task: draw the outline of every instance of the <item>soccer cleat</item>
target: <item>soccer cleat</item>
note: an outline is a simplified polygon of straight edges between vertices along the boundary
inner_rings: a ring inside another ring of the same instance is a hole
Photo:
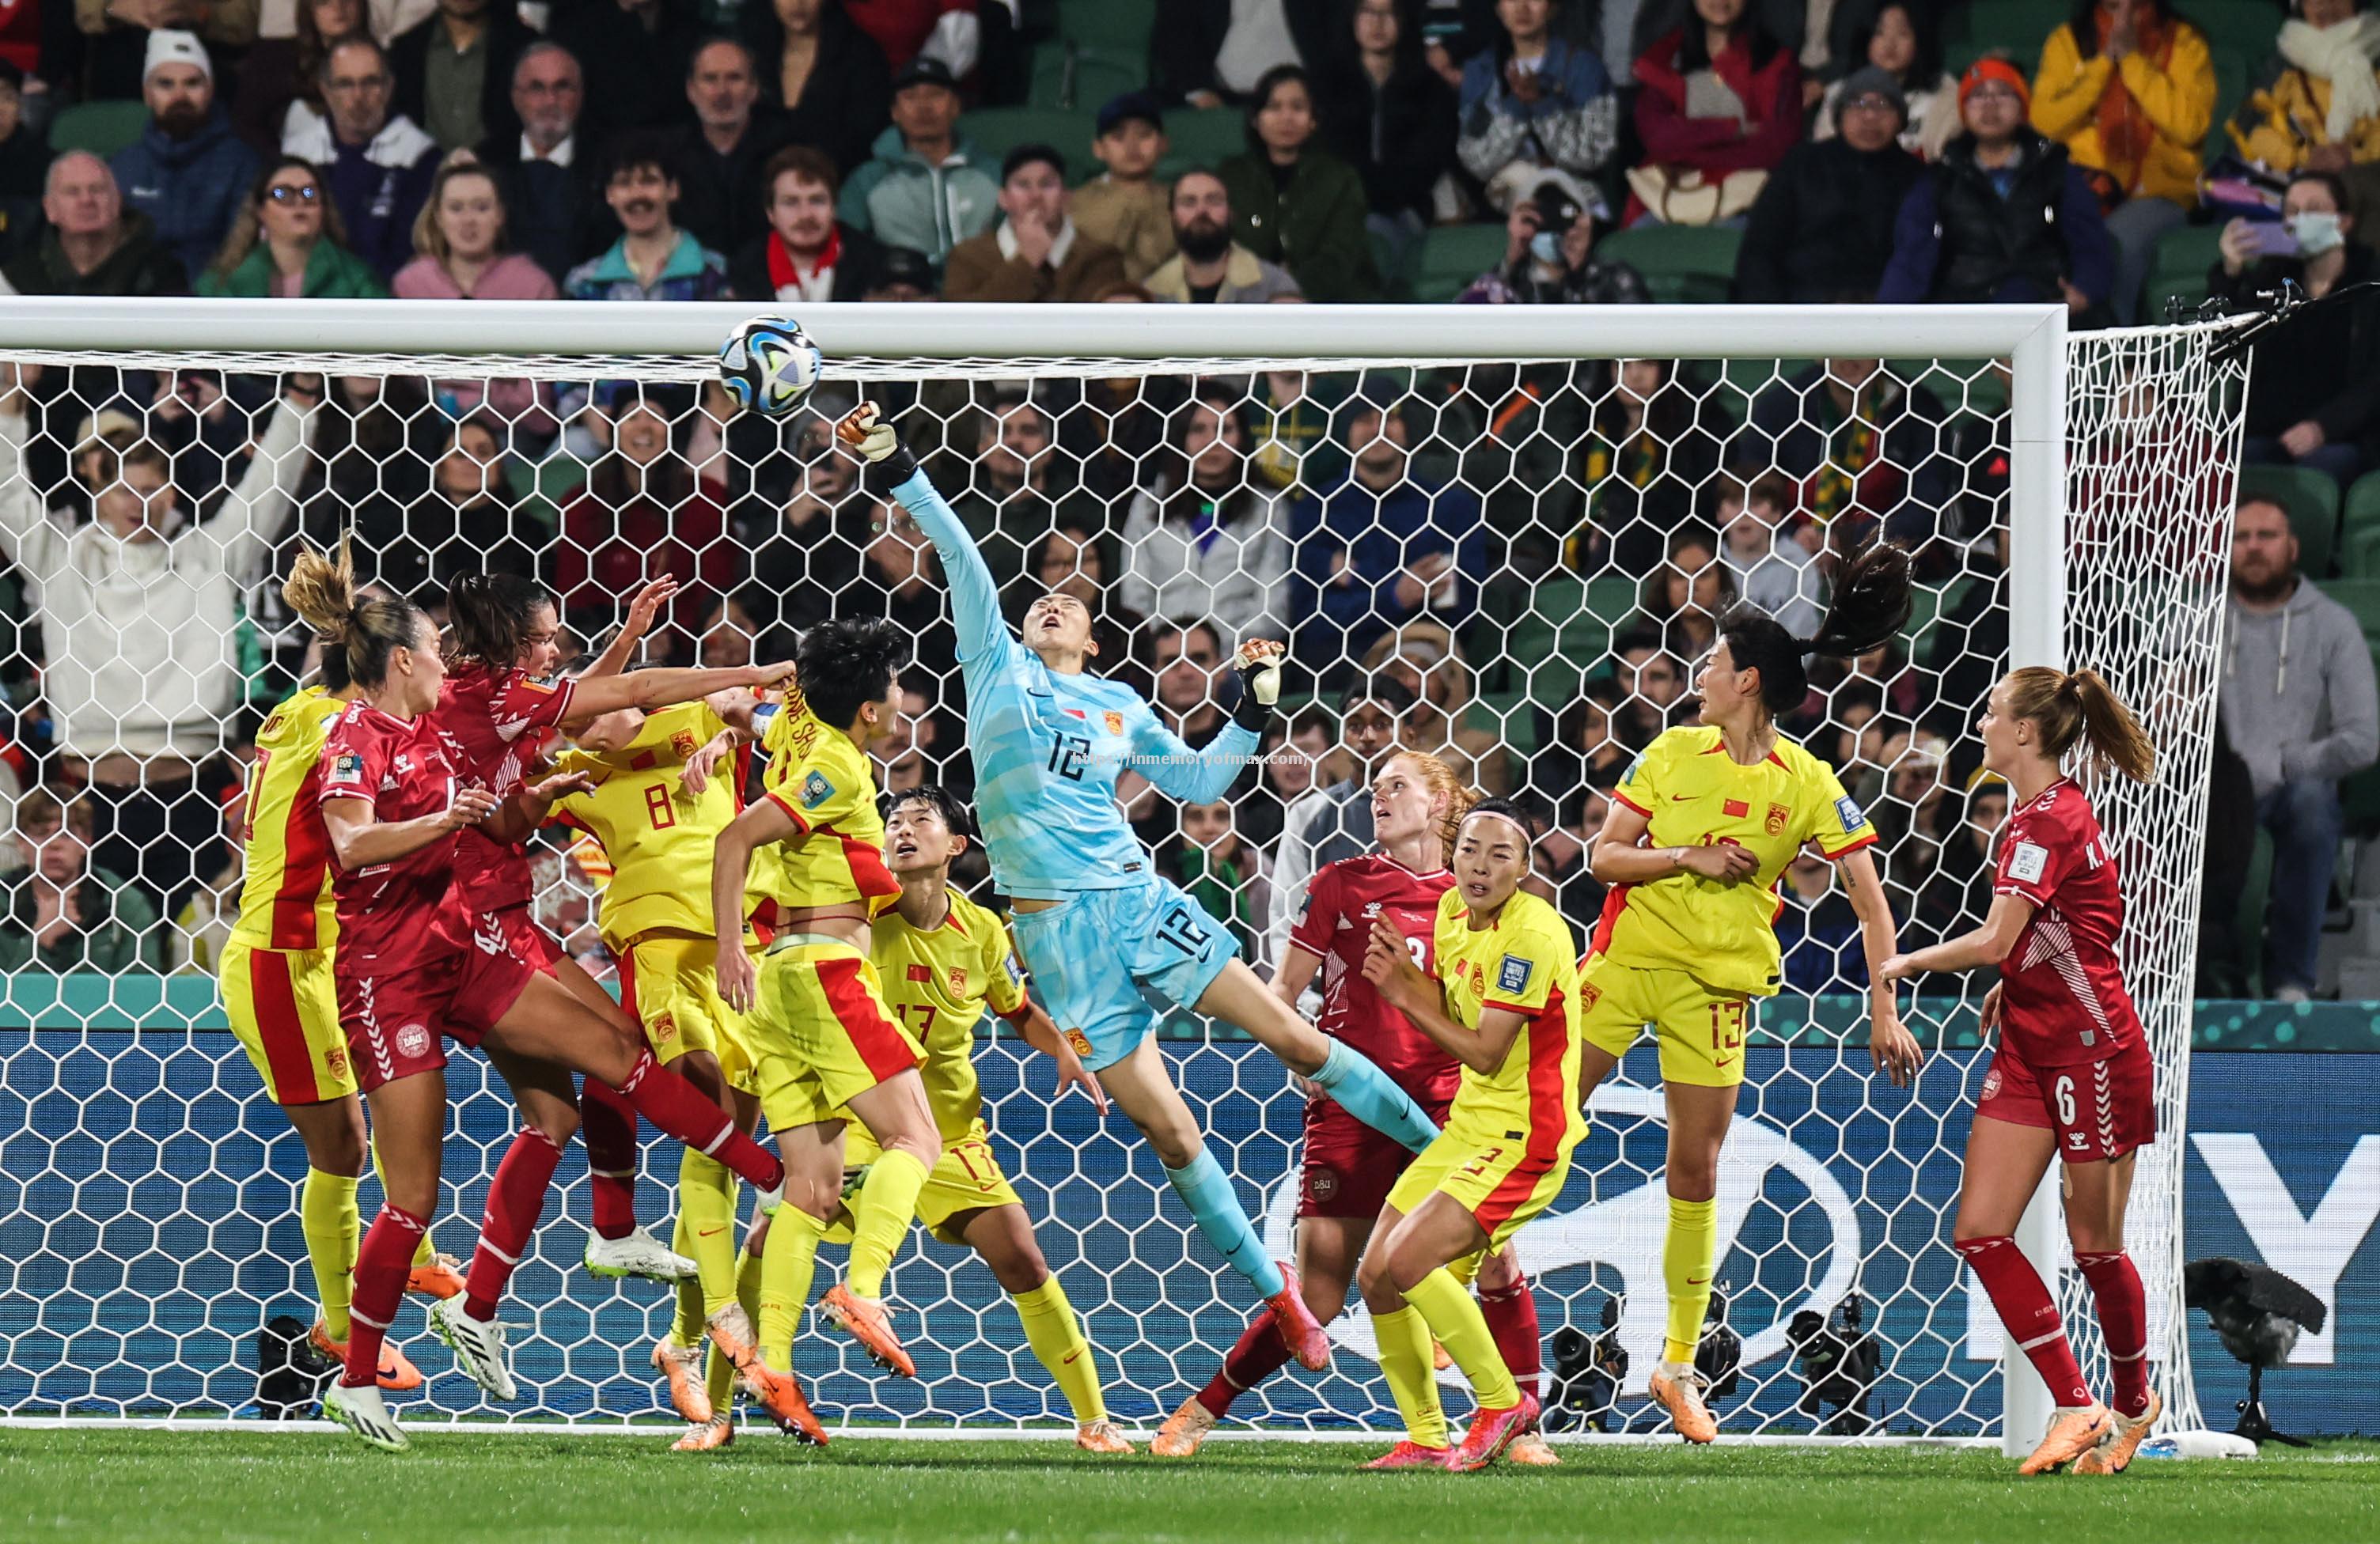
[[[698,1427],[710,1423],[714,1414],[705,1381],[704,1346],[679,1346],[665,1338],[655,1341],[650,1364],[664,1377],[673,1406],[684,1419]]]
[[[1524,1391],[1518,1405],[1477,1410],[1463,1441],[1445,1454],[1444,1466],[1451,1472],[1472,1472],[1486,1467],[1502,1454],[1519,1435],[1533,1429],[1542,1409],[1538,1396]]]
[[[1697,1377],[1690,1371],[1682,1375],[1672,1374],[1664,1363],[1648,1379],[1648,1393],[1666,1409],[1679,1435],[1689,1442],[1706,1444],[1713,1442],[1718,1433],[1716,1422],[1703,1399]]]
[[[1177,1408],[1163,1424],[1151,1444],[1150,1454],[1160,1458],[1189,1458],[1197,1453],[1207,1435],[1217,1425],[1217,1417],[1194,1395]]]
[[[423,1381],[423,1375],[396,1346],[383,1339],[377,1371],[377,1386],[394,1392],[405,1392],[419,1387]],[[347,1343],[330,1338],[323,1323],[318,1321],[310,1333],[309,1341],[316,1351],[344,1367],[347,1354]]]
[[[334,1381],[323,1394],[322,1410],[325,1417],[349,1429],[368,1444],[387,1452],[404,1452],[410,1443],[387,1407],[381,1389],[375,1384],[353,1386]]]
[[[1535,1430],[1523,1433],[1514,1439],[1504,1455],[1507,1462],[1526,1466],[1559,1466],[1562,1461],[1541,1435]]]
[[[1442,1470],[1448,1466],[1450,1449],[1443,1447],[1429,1447],[1406,1440],[1399,1440],[1389,1452],[1363,1465],[1364,1469],[1377,1471],[1424,1468]]]
[[[1330,1366],[1330,1348],[1327,1333],[1301,1296],[1297,1273],[1288,1263],[1279,1264],[1285,1283],[1282,1290],[1265,1300],[1283,1341],[1297,1362],[1308,1370],[1324,1371]]]
[[[2111,1410],[2111,1429],[2095,1446],[2073,1461],[2070,1473],[2114,1475],[2124,1471],[2163,1411],[2163,1401],[2154,1389],[2149,1391],[2148,1404],[2141,1416],[2134,1418]]]
[[[2040,1444],[2019,1467],[2022,1476],[2034,1476],[2070,1464],[2091,1451],[2113,1428],[2113,1417],[2107,1407],[2095,1401],[2089,1407],[2058,1409]]]
[[[739,1384],[750,1397],[762,1405],[780,1430],[804,1443],[824,1447],[829,1445],[829,1435],[809,1406],[796,1377],[791,1370],[782,1371],[769,1368],[757,1355],[737,1369]]]
[[[466,1286],[461,1262],[455,1257],[442,1253],[434,1256],[431,1263],[410,1267],[406,1290],[409,1294],[444,1299],[462,1295]]]
[[[666,1248],[647,1230],[639,1226],[619,1238],[608,1238],[589,1231],[584,1255],[585,1269],[597,1277],[610,1278],[642,1277],[669,1285],[697,1277],[697,1262]]]
[[[732,1445],[735,1437],[733,1420],[725,1415],[715,1415],[708,1420],[693,1426],[672,1445],[672,1452],[703,1452],[718,1450]]]
[[[829,1321],[855,1337],[874,1361],[904,1377],[916,1378],[916,1365],[892,1332],[889,1315],[881,1301],[861,1298],[838,1283],[821,1297],[818,1309]]]
[[[1135,1451],[1112,1421],[1105,1418],[1079,1425],[1075,1442],[1083,1451],[1104,1455],[1130,1455]]]
[[[505,1330],[500,1321],[476,1320],[465,1311],[464,1298],[443,1299],[434,1304],[428,1315],[431,1327],[455,1354],[457,1366],[493,1399],[511,1403],[518,1393],[509,1368]]]

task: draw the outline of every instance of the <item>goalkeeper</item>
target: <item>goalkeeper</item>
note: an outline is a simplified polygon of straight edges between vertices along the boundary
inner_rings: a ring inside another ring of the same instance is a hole
[[[863,404],[838,425],[838,435],[865,458],[871,492],[896,498],[934,543],[949,578],[982,830],[998,889],[1012,898],[1015,941],[1055,1019],[1080,1057],[1148,1140],[1206,1239],[1257,1287],[1296,1359],[1313,1370],[1329,1365],[1329,1341],[1283,1265],[1270,1259],[1151,1040],[1161,999],[1240,1027],[1354,1116],[1418,1152],[1437,1133],[1422,1108],[1374,1064],[1318,1031],[1273,995],[1238,956],[1228,931],[1180,888],[1158,877],[1115,802],[1114,781],[1127,767],[1185,804],[1217,802],[1257,749],[1280,693],[1282,645],[1264,639],[1243,642],[1234,661],[1244,687],[1231,724],[1196,752],[1160,724],[1145,700],[1126,686],[1087,672],[1098,651],[1087,608],[1062,591],[1044,595],[1026,612],[1021,643],[1002,620],[994,581],[967,532],[872,404]]]

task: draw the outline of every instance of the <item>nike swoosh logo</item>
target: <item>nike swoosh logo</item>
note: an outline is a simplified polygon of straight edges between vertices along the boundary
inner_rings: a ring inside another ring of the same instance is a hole
[[[727,1230],[725,1224],[706,1229],[698,1229],[698,1236],[704,1237],[711,1236]]]
[[[1079,1349],[1069,1354],[1062,1359],[1062,1365],[1070,1365],[1081,1356],[1082,1352]]]
[[[1676,795],[1674,794],[1670,796],[1671,802],[1688,802],[1694,796],[1685,795]]]
[[[1711,1278],[1688,1278],[1686,1284],[1690,1286],[1706,1285]]]

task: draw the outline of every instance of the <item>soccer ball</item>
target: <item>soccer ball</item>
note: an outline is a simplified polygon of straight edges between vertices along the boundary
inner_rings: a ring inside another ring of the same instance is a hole
[[[727,391],[737,405],[771,416],[782,416],[801,407],[813,392],[822,374],[822,353],[795,321],[789,318],[760,318],[746,323],[729,337],[720,351],[720,373]]]

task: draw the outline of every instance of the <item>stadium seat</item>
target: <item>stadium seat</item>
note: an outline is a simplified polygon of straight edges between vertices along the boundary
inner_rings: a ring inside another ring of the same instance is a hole
[[[1626,262],[1643,275],[1655,301],[1666,304],[1722,302],[1728,297],[1742,233],[1733,228],[1658,224],[1611,232],[1597,246],[1597,255],[1607,260]]]
[[[2320,580],[2331,573],[2339,520],[2339,491],[2335,478],[2313,469],[2292,466],[2254,465],[2242,468],[2240,482],[2241,495],[2257,494],[2277,500],[2287,511],[2300,547],[2300,569],[2306,575]]]
[[[1028,101],[1032,108],[1067,110],[1091,115],[1111,97],[1146,85],[1146,66],[1141,55],[1122,54],[1068,40],[1040,42],[1031,49]]]
[[[2150,271],[2154,278],[2184,277],[2203,282],[2213,265],[2220,259],[2219,245],[2221,225],[2211,223],[2180,225],[2162,237],[2153,256]]]
[[[83,150],[106,158],[138,141],[147,119],[147,106],[140,100],[117,101],[112,100],[79,103],[61,109],[50,125],[49,146],[54,154]]]
[[[1089,149],[1094,121],[1088,113],[1035,106],[986,108],[961,115],[957,132],[982,151],[989,163],[987,170],[997,178],[999,163],[1013,148],[1042,142],[1055,148],[1066,158],[1069,170],[1077,180],[1097,168]]]
[[[2380,644],[2380,581],[2365,579],[2334,579],[2318,582],[2324,594],[2345,608],[2355,617],[2368,640]]]
[[[1960,41],[1974,44],[1979,51],[1998,49],[2029,61],[2037,57],[2050,34],[2066,23],[2073,9],[2069,0],[1976,0],[1965,7],[1964,30]]]
[[[2340,573],[2350,578],[2380,579],[2380,472],[2361,477],[2347,492],[2342,513],[2339,562]]]
[[[1156,15],[1152,0],[1057,0],[1057,35],[1119,59],[1146,59]]]
[[[1188,170],[1199,168],[1211,169],[1246,149],[1245,120],[1239,110],[1229,108],[1169,110],[1164,118],[1170,150],[1159,168],[1160,175],[1169,180]]]
[[[1413,283],[1415,299],[1427,303],[1452,302],[1475,278],[1502,262],[1507,244],[1507,232],[1501,224],[1480,223],[1433,227],[1425,234]]]

